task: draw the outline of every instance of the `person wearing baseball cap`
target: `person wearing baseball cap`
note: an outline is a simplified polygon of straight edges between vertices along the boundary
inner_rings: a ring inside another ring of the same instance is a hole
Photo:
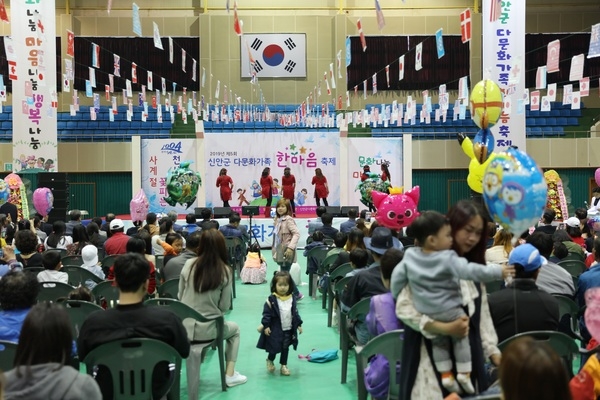
[[[388,290],[383,284],[381,277],[380,261],[383,254],[390,248],[395,248],[403,250],[403,246],[388,227],[376,227],[371,236],[363,239],[366,247],[372,255],[374,261],[371,265],[357,273],[352,278],[348,283],[345,290],[342,294],[340,307],[344,311],[348,311],[354,304],[358,303],[361,299],[388,292]],[[370,338],[366,325],[360,320],[355,324],[356,338],[360,344],[365,344]]]
[[[504,289],[489,295],[488,301],[492,318],[498,337],[499,343],[518,333],[543,330],[557,330],[559,323],[559,302],[550,294],[539,290],[535,282],[540,270],[548,262],[533,245],[526,243],[517,247],[510,253],[508,263],[515,268],[515,279]]]
[[[130,238],[124,232],[124,224],[121,219],[115,218],[110,223],[111,237],[105,242],[104,246],[106,255],[115,255],[122,254],[126,253],[126,245]]]

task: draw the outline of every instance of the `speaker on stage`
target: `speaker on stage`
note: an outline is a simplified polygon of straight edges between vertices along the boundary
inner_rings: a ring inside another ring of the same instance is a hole
[[[342,217],[346,217],[348,216],[348,212],[350,209],[354,209],[356,211],[356,215],[358,218],[359,212],[359,207],[357,206],[342,206],[340,212]]]
[[[196,219],[201,219],[203,218],[201,214],[203,209],[209,209],[210,211],[210,208],[204,207],[195,207],[194,212]],[[212,210],[211,211],[212,213]]]
[[[59,220],[65,221],[67,217],[67,213],[70,203],[70,194],[68,176],[66,173],[52,172],[54,173],[38,173],[38,187],[46,187],[51,190],[54,198],[53,206],[53,210],[49,213],[48,218],[49,223]]]
[[[340,217],[341,215],[341,210],[340,206],[329,206],[325,207],[327,213],[332,214],[334,218],[335,217]]]
[[[213,210],[213,214],[215,219],[218,218],[228,218],[232,212],[232,209],[229,207],[214,207]]]

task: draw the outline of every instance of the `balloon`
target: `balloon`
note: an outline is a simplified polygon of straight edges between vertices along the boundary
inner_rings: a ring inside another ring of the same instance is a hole
[[[373,203],[377,209],[376,218],[377,222],[381,225],[396,231],[411,224],[419,215],[417,208],[420,196],[420,190],[419,186],[415,186],[410,190],[403,194],[401,188],[390,188],[390,194],[374,191],[372,193]]]
[[[49,214],[53,207],[53,203],[54,199],[53,195],[50,189],[45,187],[42,187],[35,190],[33,194],[33,201],[34,207],[38,213],[45,217]]]
[[[130,213],[132,221],[144,221],[149,211],[149,202],[147,197],[143,189],[140,189],[132,199],[130,202]]]
[[[485,162],[492,153],[494,149],[494,138],[491,131],[486,128],[478,131],[474,139],[473,151],[476,159],[481,165]]]
[[[598,186],[600,186],[600,168],[597,168],[595,171],[595,181]]]
[[[374,202],[371,195],[372,191],[387,192],[391,185],[390,185],[389,181],[382,181],[379,175],[375,173],[369,173],[369,176],[366,180],[359,182],[355,190],[360,190],[361,198],[361,202],[368,207]]]
[[[19,189],[20,187],[23,183],[20,176],[14,173],[11,173],[4,178],[5,181],[8,185],[10,189]]]
[[[502,92],[496,83],[491,80],[486,79],[479,82],[474,86],[471,94],[470,107],[472,119],[479,128],[483,129],[490,128],[496,124],[502,112],[503,104],[503,97]]]
[[[169,196],[163,198],[169,205],[174,206],[178,203],[182,205],[186,205],[186,210],[195,202],[198,189],[201,184],[201,177],[199,172],[195,172],[189,168],[192,161],[182,161],[178,167],[173,168],[169,168],[167,175],[166,182],[167,192]]]
[[[7,183],[2,179],[0,179],[0,205],[2,205],[7,202],[10,194],[10,191]]]
[[[596,287],[595,288],[591,288],[585,291],[584,295],[586,303],[586,309],[584,314],[585,324],[588,330],[592,337],[597,339],[600,338],[600,288]]]
[[[488,156],[487,160],[482,163],[479,162],[474,151],[474,146],[470,138],[465,137],[461,145],[463,151],[471,160],[469,164],[469,173],[467,177],[467,181],[468,185],[473,191],[481,194],[483,191],[482,182],[485,170],[489,164],[495,157],[497,153],[492,153]]]
[[[490,214],[503,228],[517,236],[522,233],[537,222],[542,214],[546,204],[547,184],[541,171],[532,158],[524,152],[510,147],[507,151],[497,154],[486,169],[483,181],[483,195],[484,201]]]

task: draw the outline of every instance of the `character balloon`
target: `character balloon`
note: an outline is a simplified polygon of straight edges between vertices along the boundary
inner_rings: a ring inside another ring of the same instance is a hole
[[[7,202],[9,198],[10,192],[8,185],[3,179],[0,179],[0,205],[2,205]]]
[[[49,214],[53,207],[53,203],[54,199],[53,194],[50,189],[45,187],[41,187],[36,189],[33,194],[33,201],[34,207],[38,213],[45,217]]]
[[[483,195],[484,201],[490,214],[503,228],[512,233],[517,237],[537,222],[542,214],[546,204],[547,184],[541,171],[532,158],[524,152],[510,147],[507,151],[497,154],[486,169],[483,182]]]
[[[174,206],[178,203],[186,206],[186,210],[195,202],[198,189],[201,184],[201,178],[200,173],[194,171],[189,168],[192,161],[182,161],[178,167],[173,168],[169,168],[167,175],[166,184],[168,197],[163,198],[169,205]]]
[[[377,209],[376,219],[379,224],[396,231],[411,224],[419,214],[417,208],[420,196],[420,190],[419,186],[415,186],[410,190],[402,194],[402,188],[391,187],[389,194],[376,191],[372,192],[373,203]]]
[[[474,139],[473,152],[475,157],[479,163],[479,164],[483,164],[493,152],[494,148],[494,138],[491,131],[488,128],[479,130]]]
[[[493,127],[500,117],[503,107],[503,99],[502,92],[496,83],[487,79],[479,82],[475,85],[472,91],[470,101],[472,119],[479,128],[486,129]]]
[[[140,189],[132,199],[130,202],[130,213],[132,221],[144,221],[149,211],[149,202],[147,197],[143,189]]]
[[[470,138],[467,137],[463,134],[458,134],[458,139],[464,153],[470,158],[469,168],[469,172],[467,179],[468,186],[475,192],[481,194],[483,190],[482,186],[483,176],[487,167],[497,154],[495,153],[488,154],[487,160],[481,163],[478,159],[474,151],[474,146]]]
[[[373,204],[372,192],[375,191],[386,193],[389,189],[391,185],[390,185],[389,181],[383,181],[379,175],[375,173],[369,173],[367,179],[363,181],[359,182],[355,190],[359,190],[361,195],[361,201],[364,205],[368,207]]]

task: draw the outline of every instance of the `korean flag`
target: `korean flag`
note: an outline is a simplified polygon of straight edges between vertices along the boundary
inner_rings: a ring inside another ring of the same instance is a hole
[[[241,39],[241,78],[251,78],[254,71],[258,77],[306,77],[306,34],[245,34]]]

